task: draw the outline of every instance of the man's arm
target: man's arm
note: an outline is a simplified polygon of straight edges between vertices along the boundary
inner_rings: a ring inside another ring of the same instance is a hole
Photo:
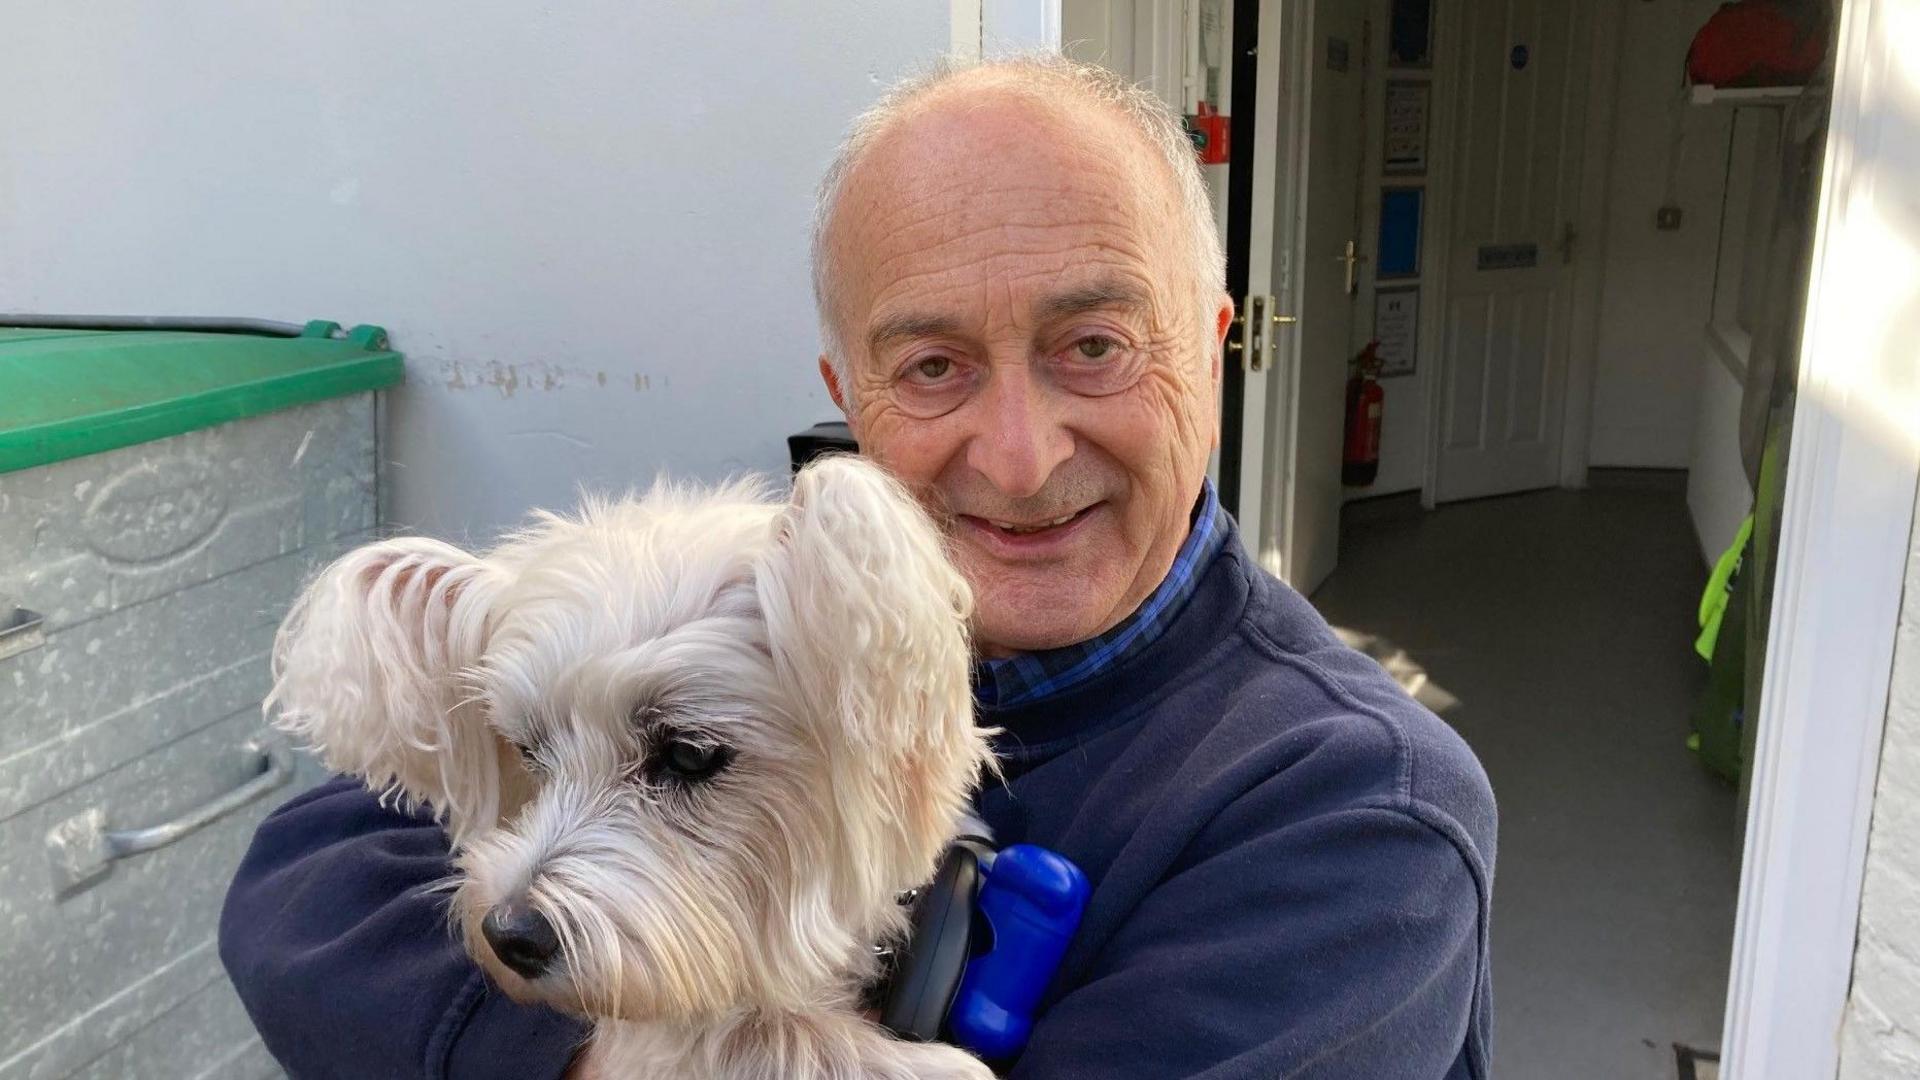
[[[290,801],[263,822],[229,892],[220,924],[220,952],[230,977],[270,1051],[296,1080],[341,1077],[549,1080],[562,1076],[587,1030],[584,1023],[551,1010],[514,1003],[493,987],[462,949],[450,926],[445,893],[431,889],[452,872],[447,837],[432,821],[385,808],[356,781],[339,777]]]
[[[1177,866],[1098,952],[1089,971],[1044,1014],[1011,1076],[1031,1080],[1094,1076],[1106,1080],[1250,1077],[1321,1078],[1325,1080],[1462,1080],[1484,1076],[1486,1032],[1474,1005],[1482,992],[1483,882],[1447,833],[1398,809],[1360,806],[1261,830],[1257,820],[1286,822],[1285,811],[1253,800],[1227,811],[1237,821],[1217,831],[1248,838],[1211,851],[1204,835],[1191,862]]]

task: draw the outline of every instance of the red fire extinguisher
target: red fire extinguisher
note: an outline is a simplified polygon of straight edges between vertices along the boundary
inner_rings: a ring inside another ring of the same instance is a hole
[[[1375,482],[1378,473],[1384,391],[1374,377],[1381,367],[1377,354],[1378,340],[1368,342],[1356,358],[1355,371],[1347,383],[1342,481],[1345,486],[1368,486]]]

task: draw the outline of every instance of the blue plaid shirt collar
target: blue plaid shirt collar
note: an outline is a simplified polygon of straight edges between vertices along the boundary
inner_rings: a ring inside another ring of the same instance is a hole
[[[1092,639],[1053,650],[978,662],[975,666],[975,699],[981,708],[1006,708],[1029,704],[1071,690],[1115,668],[1156,641],[1196,590],[1204,570],[1225,545],[1230,527],[1209,479],[1196,507],[1188,535],[1164,580],[1134,613],[1107,632]]]

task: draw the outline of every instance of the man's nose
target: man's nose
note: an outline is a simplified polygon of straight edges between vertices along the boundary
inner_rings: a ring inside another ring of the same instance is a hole
[[[1026,364],[1008,364],[995,371],[980,399],[980,424],[969,444],[967,464],[994,484],[1001,493],[1012,498],[1027,498],[1040,492],[1054,469],[1074,453],[1073,437],[1057,417],[1051,389],[1035,378]]]
[[[482,933],[489,946],[503,964],[524,978],[535,979],[547,971],[560,950],[559,937],[549,920],[524,901],[516,900],[493,907],[482,920]]]

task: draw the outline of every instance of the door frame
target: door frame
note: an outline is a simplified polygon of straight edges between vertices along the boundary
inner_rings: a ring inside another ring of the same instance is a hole
[[[1727,1076],[1736,1080],[1836,1076],[1857,938],[1862,883],[1920,466],[1920,381],[1908,344],[1920,335],[1920,305],[1911,300],[1920,257],[1920,205],[1910,179],[1920,167],[1920,111],[1888,88],[1916,82],[1915,68],[1898,57],[1895,29],[1920,25],[1920,0],[1845,0],[1835,40],[1835,73],[1814,237],[1808,303],[1798,360],[1798,388],[1752,785],[1722,1051]],[[1911,270],[1889,288],[1888,260],[1903,258]]]
[[[1284,205],[1288,219],[1273,219],[1268,237],[1285,239],[1284,265],[1270,267],[1270,289],[1277,315],[1304,317],[1305,220],[1300,210],[1304,197],[1309,147],[1311,66],[1314,61],[1316,33],[1311,0],[1263,1],[1261,47],[1280,59],[1271,87],[1261,86],[1282,104],[1269,119],[1275,160],[1264,174],[1271,178],[1272,190],[1261,199],[1273,212]],[[1294,518],[1289,512],[1297,476],[1297,443],[1301,342],[1297,323],[1271,325],[1272,359],[1266,392],[1267,436],[1260,456],[1264,473],[1260,480],[1263,546],[1252,553],[1265,570],[1284,579],[1293,574],[1286,557],[1294,548]],[[1279,164],[1283,152],[1288,165]]]
[[[1569,294],[1571,301],[1557,473],[1560,488],[1586,487],[1600,303],[1604,282],[1606,218],[1621,26],[1625,16],[1625,3],[1606,3],[1596,10],[1590,70],[1596,89],[1588,95],[1583,126],[1581,184],[1575,230],[1575,258]],[[1427,183],[1427,241],[1429,253],[1449,251],[1458,166],[1454,150],[1461,32],[1466,0],[1436,0],[1435,53],[1432,83],[1433,128],[1429,152],[1433,159]],[[1423,293],[1418,340],[1427,344],[1433,360],[1425,380],[1425,451],[1420,502],[1429,511],[1437,505],[1443,426],[1450,258],[1428,257],[1423,275]]]

